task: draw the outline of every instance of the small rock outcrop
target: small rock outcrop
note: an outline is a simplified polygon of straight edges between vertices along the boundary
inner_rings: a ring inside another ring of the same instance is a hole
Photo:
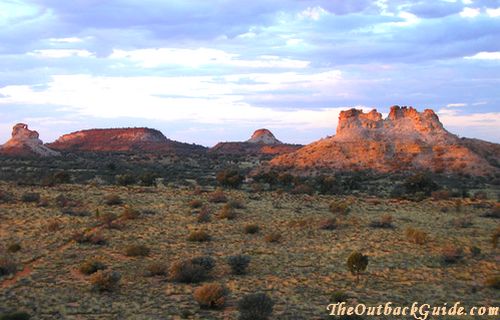
[[[0,154],[12,156],[56,156],[60,153],[45,146],[39,138],[39,132],[29,129],[27,124],[19,123],[13,127],[12,136],[10,140],[0,147]]]
[[[275,138],[275,137],[271,131],[267,129],[257,129],[253,134],[249,140],[246,141],[250,143],[262,144],[271,145],[282,144],[282,142]]]
[[[270,130],[266,129],[258,129],[252,134],[251,138],[243,142],[220,142],[209,150],[209,152],[215,154],[238,155],[278,155],[292,152],[302,147],[301,145],[287,144],[283,143],[276,138]]]
[[[196,145],[174,141],[166,138],[160,131],[148,128],[112,128],[110,129],[96,129],[84,130],[66,134],[62,136],[52,143],[48,144],[51,148],[61,151],[70,152],[171,152],[178,152],[176,153],[199,151],[205,151],[204,147]]]
[[[428,170],[439,173],[462,174],[485,176],[499,171],[498,167],[485,159],[485,144],[475,148],[471,146],[470,140],[463,141],[446,130],[435,113],[429,109],[419,112],[412,107],[392,106],[388,117],[384,119],[381,114],[375,110],[365,113],[361,110],[353,109],[342,111],[339,116],[339,121],[335,135],[310,144],[295,152],[274,158],[270,163],[271,167],[283,168],[305,174],[313,174],[323,170],[339,171],[368,170],[379,172],[397,172],[419,170]]]

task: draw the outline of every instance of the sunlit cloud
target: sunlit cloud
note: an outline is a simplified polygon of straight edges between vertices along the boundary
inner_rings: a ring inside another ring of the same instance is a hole
[[[496,51],[498,52],[480,52],[474,55],[465,57],[465,59],[487,60],[500,60],[500,51]]]

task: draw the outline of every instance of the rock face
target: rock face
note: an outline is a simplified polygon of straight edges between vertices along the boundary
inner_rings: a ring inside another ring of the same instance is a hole
[[[185,152],[204,151],[205,147],[175,141],[168,139],[158,130],[147,128],[114,128],[110,129],[92,129],[79,131],[64,135],[57,139],[55,142],[48,144],[51,148],[61,151],[72,152],[172,152]]]
[[[209,152],[215,154],[238,155],[278,155],[292,152],[303,146],[283,143],[277,139],[269,129],[258,129],[252,134],[251,138],[244,142],[223,142],[219,143],[210,149]]]
[[[383,119],[381,114],[375,110],[365,113],[361,110],[351,109],[340,113],[336,135],[310,144],[295,152],[277,157],[270,162],[271,167],[284,168],[304,174],[313,174],[326,170],[337,171],[370,170],[378,172],[397,172],[417,170],[428,170],[440,173],[465,174],[486,176],[499,171],[498,165],[494,165],[492,161],[486,161],[486,149],[491,149],[494,144],[486,143],[486,145],[463,140],[445,130],[438,117],[433,111],[429,109],[419,112],[411,107],[392,106],[387,118]]]
[[[282,142],[276,139],[272,132],[267,129],[257,129],[253,134],[249,140],[247,140],[247,142],[252,143],[270,145],[282,144]]]
[[[44,146],[42,140],[39,139],[39,135],[37,131],[29,130],[28,125],[22,123],[18,123],[13,127],[12,136],[10,140],[0,147],[0,154],[12,156],[55,156],[59,155],[59,152],[52,150],[48,147]]]

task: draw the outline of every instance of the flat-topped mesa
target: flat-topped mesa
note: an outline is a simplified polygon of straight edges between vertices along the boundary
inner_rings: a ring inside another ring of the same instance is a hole
[[[158,130],[149,128],[140,127],[138,128],[122,128],[92,129],[79,131],[68,134],[62,136],[52,143],[48,144],[52,148],[63,151],[76,152],[124,152],[143,151],[152,152],[175,151],[186,151],[203,148],[200,146],[195,146],[171,140],[167,138]]]
[[[0,147],[0,153],[7,155],[16,156],[55,156],[59,155],[59,153],[43,145],[43,141],[39,139],[39,135],[37,131],[31,130],[29,129],[27,124],[22,123],[18,123],[13,127],[12,136],[10,140]]]
[[[447,139],[457,138],[445,130],[438,117],[432,109],[427,109],[422,112],[418,112],[415,108],[403,106],[392,106],[387,118],[383,119],[381,114],[374,109],[367,113],[357,109],[351,109],[346,111],[342,111],[339,116],[339,121],[335,138],[337,140],[377,139],[386,138],[407,139],[412,140],[419,139],[424,140]]]
[[[270,130],[266,129],[257,129],[253,134],[250,139],[245,142],[253,143],[270,145],[277,144],[282,144],[282,142],[277,139],[276,138]]]

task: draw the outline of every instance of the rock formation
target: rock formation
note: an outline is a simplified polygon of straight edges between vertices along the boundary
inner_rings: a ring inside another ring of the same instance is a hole
[[[282,142],[276,139],[272,132],[270,130],[266,129],[257,129],[253,134],[249,140],[247,140],[247,142],[260,144],[271,145],[282,144]]]
[[[13,127],[12,136],[10,140],[0,147],[0,154],[12,156],[56,156],[60,153],[55,151],[43,145],[43,141],[39,139],[39,135],[37,131],[29,130],[28,125],[22,123],[18,123]]]
[[[283,143],[277,139],[269,129],[258,129],[252,134],[251,138],[244,142],[220,142],[209,150],[210,153],[215,154],[238,155],[276,155],[290,153],[300,148],[300,145],[287,144]]]
[[[383,119],[381,114],[375,110],[365,113],[361,110],[351,109],[340,113],[336,135],[310,144],[292,153],[276,157],[269,163],[274,168],[284,168],[304,174],[314,174],[318,171],[330,170],[335,171],[370,170],[381,172],[397,172],[417,170],[428,170],[440,173],[467,174],[484,176],[498,172],[499,168],[486,160],[484,154],[469,145],[478,145],[461,139],[445,130],[438,117],[433,111],[428,109],[420,112],[411,107],[392,106],[387,118]],[[489,149],[477,147],[476,149]]]
[[[62,136],[52,143],[48,144],[51,148],[62,151],[71,152],[168,152],[176,152],[180,153],[185,152],[203,151],[206,149],[201,146],[179,142],[168,139],[158,130],[147,128],[113,128],[111,129],[96,129],[84,130],[66,134]]]

